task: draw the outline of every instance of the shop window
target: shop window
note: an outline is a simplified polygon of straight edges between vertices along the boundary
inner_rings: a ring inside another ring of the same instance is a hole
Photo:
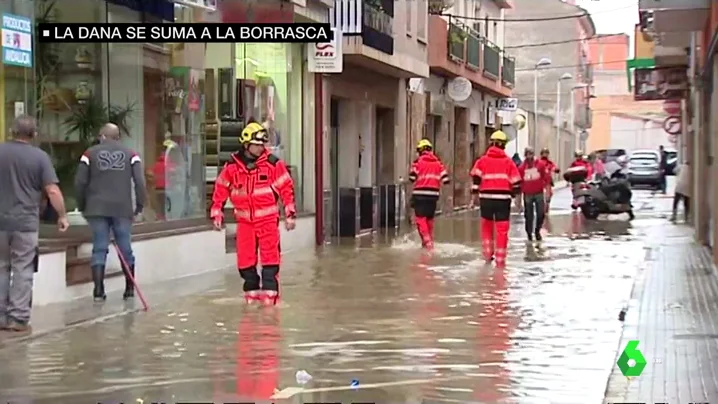
[[[18,115],[34,113],[35,89],[33,85],[34,63],[31,50],[34,39],[30,33],[21,32],[15,37],[19,43],[15,44],[15,49],[27,49],[31,52],[23,51],[15,52],[6,59],[0,60],[0,142],[4,141],[6,135],[5,130],[10,127],[12,120]],[[32,28],[33,10],[33,0],[5,0],[0,2],[0,14],[6,14],[29,23],[29,28]]]
[[[113,44],[56,44],[45,50],[45,65],[36,69],[36,81],[41,84],[38,113],[46,148],[53,157],[69,209],[75,208],[72,183],[79,155],[96,141],[100,126],[109,120],[121,127],[124,143],[142,156],[148,198],[143,219],[148,222],[203,217],[205,213],[204,200],[204,162],[201,126],[204,120],[204,101],[199,91],[204,77],[204,44]],[[52,5],[54,11],[48,15],[56,22],[130,23],[147,20],[147,16],[128,8],[98,0],[74,0],[70,2],[55,0],[39,0],[35,13],[39,16],[43,6]],[[201,22],[205,11],[179,6],[174,7],[177,20],[184,23]]]
[[[304,68],[303,45],[299,44],[273,43],[243,43],[236,45],[236,76],[243,84],[246,91],[240,108],[244,121],[255,120],[268,129],[270,141],[268,146],[271,153],[284,160],[288,167],[294,181],[297,207],[300,212],[304,210],[303,144],[304,132],[303,91],[305,86],[303,72]]]

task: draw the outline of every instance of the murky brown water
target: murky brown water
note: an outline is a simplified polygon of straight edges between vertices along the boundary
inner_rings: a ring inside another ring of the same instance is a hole
[[[548,224],[553,234],[545,239],[542,251],[525,245],[521,221],[514,222],[508,269],[498,270],[484,265],[480,257],[476,219],[467,214],[441,219],[437,226],[437,249],[432,255],[422,254],[414,237],[385,242],[381,239],[324,248],[321,252],[291,255],[283,270],[284,294],[281,308],[244,307],[239,277],[217,289],[142,313],[70,330],[0,350],[0,398],[14,402],[54,403],[117,402],[233,402],[240,401],[273,402],[482,403],[515,402],[587,403],[601,401],[620,337],[621,324],[616,317],[629,296],[633,278],[644,259],[644,230],[664,220],[655,218],[657,200],[640,193],[637,203],[645,208],[633,224],[614,220],[587,224],[578,217],[557,210]],[[297,370],[305,370],[314,377],[302,390],[294,378]],[[356,379],[359,388],[349,386]]]

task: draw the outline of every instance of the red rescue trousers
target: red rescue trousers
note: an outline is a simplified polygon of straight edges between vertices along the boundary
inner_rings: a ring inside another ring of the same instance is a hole
[[[495,257],[497,267],[502,268],[506,265],[507,252],[509,237],[508,235],[510,226],[511,199],[500,199],[480,198],[480,231],[482,242],[482,250],[485,260],[490,261]]]
[[[244,291],[248,300],[261,300],[267,303],[275,303],[279,295],[279,270],[281,253],[280,248],[280,232],[277,220],[266,220],[253,223],[238,221],[236,234],[237,264],[240,274],[244,280]],[[257,271],[257,263],[262,265],[261,278]]]

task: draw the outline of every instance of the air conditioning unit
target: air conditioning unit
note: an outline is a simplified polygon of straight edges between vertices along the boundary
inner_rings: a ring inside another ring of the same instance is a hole
[[[443,115],[447,108],[446,96],[443,94],[430,93],[429,100],[430,98],[429,114],[433,115],[437,115],[439,116]]]

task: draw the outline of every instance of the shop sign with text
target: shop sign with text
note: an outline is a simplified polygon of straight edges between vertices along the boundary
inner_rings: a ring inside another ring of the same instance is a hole
[[[26,67],[33,67],[32,44],[32,32],[33,24],[31,20],[27,18],[10,14],[2,14],[2,59],[4,64]]]
[[[634,99],[639,101],[648,100],[669,100],[682,99],[686,95],[689,85],[686,67],[661,67],[659,68],[635,69],[634,74],[635,83],[634,90]]]
[[[341,30],[332,27],[333,37],[332,42],[311,44],[307,44],[308,54],[308,71],[314,73],[341,73],[343,69],[342,36]]]

